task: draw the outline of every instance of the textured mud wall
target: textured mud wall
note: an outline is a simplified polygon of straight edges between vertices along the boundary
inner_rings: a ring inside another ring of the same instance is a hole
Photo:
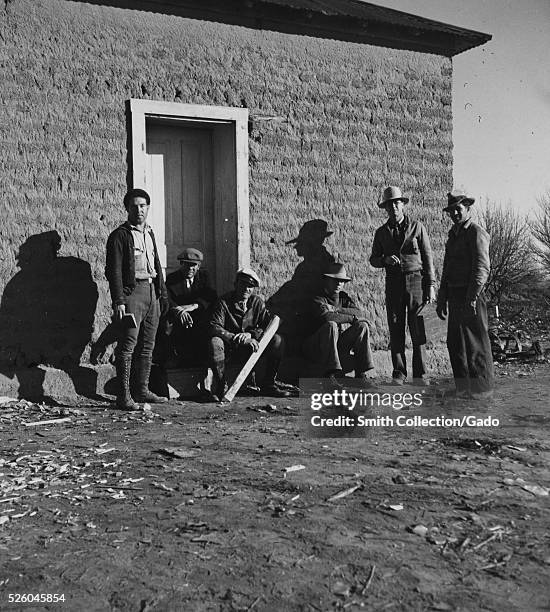
[[[412,196],[411,212],[429,224],[436,252],[441,252],[445,222],[440,212],[442,197],[452,178],[451,105],[451,61],[437,56],[242,28],[154,14],[55,0],[9,0],[0,9],[1,60],[0,177],[2,221],[0,228],[0,361],[5,369],[38,363],[68,367],[89,356],[89,342],[99,336],[111,312],[104,272],[104,243],[109,232],[125,217],[121,204],[128,176],[128,128],[125,102],[130,98],[248,107],[251,113],[249,162],[252,262],[265,279],[264,293],[269,296],[291,277],[301,258],[285,241],[296,236],[304,221],[322,217],[334,233],[324,242],[327,249],[348,263],[355,280],[349,291],[359,296],[372,321],[374,338],[381,348],[386,344],[382,273],[369,267],[368,257],[375,228],[385,219],[374,204],[385,184],[399,184]]]

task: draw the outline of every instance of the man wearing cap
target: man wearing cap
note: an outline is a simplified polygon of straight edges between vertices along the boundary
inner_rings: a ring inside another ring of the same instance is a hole
[[[426,340],[424,321],[419,312],[423,304],[435,302],[435,277],[432,252],[427,232],[421,221],[414,221],[404,214],[404,207],[409,201],[397,186],[389,186],[384,191],[378,206],[385,209],[389,220],[376,230],[374,238],[370,262],[373,267],[386,269],[385,291],[387,316],[393,369],[392,376],[394,383],[400,385],[404,383],[408,374],[405,350],[405,329],[407,320],[413,348],[412,363],[412,373],[415,383],[425,385],[429,383],[424,377],[426,372],[424,347]]]
[[[168,317],[168,323],[171,328],[171,343],[175,352],[178,357],[195,365],[204,359],[210,310],[217,298],[216,291],[211,287],[208,274],[201,266],[204,258],[202,252],[197,249],[187,247],[177,256],[181,267],[167,276],[166,284],[170,306]]]
[[[317,330],[304,341],[303,352],[310,360],[323,366],[326,377],[337,383],[336,379],[344,376],[344,373],[354,370],[355,378],[360,380],[365,387],[373,386],[367,380],[367,372],[374,367],[371,350],[368,325],[363,314],[347,293],[342,290],[345,284],[352,280],[347,275],[344,264],[335,262],[329,265],[326,272],[322,276],[322,291],[313,299],[311,311],[312,321]],[[342,328],[347,324],[347,329]]]
[[[271,316],[262,299],[253,292],[260,284],[260,278],[251,268],[242,268],[237,273],[233,290],[220,298],[214,307],[210,322],[209,357],[214,376],[212,393],[220,399],[224,396],[226,384],[225,377],[225,361],[230,358],[244,364],[250,355],[259,349],[258,343],[270,321]],[[262,394],[274,397],[288,397],[291,393],[277,386],[276,376],[283,354],[284,347],[282,336],[275,334],[265,349],[264,355],[266,363],[264,380],[260,386]]]
[[[118,328],[118,340],[115,352],[115,363],[119,388],[117,394],[116,407],[126,410],[139,410],[135,401],[154,403],[164,402],[167,398],[159,397],[148,389],[154,343],[161,310],[166,311],[168,307],[167,294],[153,232],[146,222],[150,205],[150,196],[143,189],[132,189],[123,197],[128,219],[108,236],[106,259],[106,276],[109,283],[113,309],[113,319]],[[130,390],[130,373],[133,354],[135,353],[137,387],[133,398]]]
[[[448,213],[453,223],[446,245],[440,289],[438,293],[436,313],[444,321],[448,314],[447,344],[458,397],[468,397],[476,399],[482,399],[491,395],[493,386],[493,361],[488,329],[487,308],[483,290],[489,276],[490,268],[489,250],[490,238],[488,233],[471,219],[471,207],[476,200],[460,191],[453,191],[447,195],[448,200],[447,205],[443,210]]]

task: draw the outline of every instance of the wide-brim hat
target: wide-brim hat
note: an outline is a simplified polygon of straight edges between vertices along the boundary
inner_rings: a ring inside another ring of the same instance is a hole
[[[244,267],[240,269],[236,273],[237,278],[242,277],[248,281],[251,286],[258,287],[260,286],[260,279],[258,275],[255,271],[248,267]]]
[[[381,199],[378,203],[379,208],[384,208],[387,203],[392,201],[399,200],[403,201],[405,204],[409,202],[409,198],[404,196],[403,195],[400,188],[396,186],[388,186],[383,192]]]
[[[473,205],[476,199],[467,195],[461,190],[455,190],[448,193],[447,196],[448,201],[447,206],[443,208],[443,212],[449,212],[451,208],[456,206],[461,203],[467,206]]]
[[[346,269],[344,264],[335,262],[330,264],[327,269],[323,276],[340,280],[346,282],[353,280],[347,275]]]
[[[179,253],[177,257],[178,261],[182,262],[197,263],[201,263],[203,260],[203,254],[200,250],[193,248],[184,248],[181,253]]]
[[[304,223],[300,229],[297,237],[286,242],[287,245],[299,242],[305,240],[322,242],[324,239],[333,234],[333,232],[328,230],[328,225],[326,221],[321,219],[313,219]]]

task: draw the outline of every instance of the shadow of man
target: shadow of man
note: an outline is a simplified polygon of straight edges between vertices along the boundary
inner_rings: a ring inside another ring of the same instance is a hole
[[[17,376],[19,384],[19,396],[35,400],[44,398],[44,371],[38,365],[49,366],[63,370],[69,374],[78,394],[90,397],[96,397],[96,374],[92,370],[80,366],[80,358],[91,338],[98,295],[97,286],[93,280],[89,263],[75,257],[60,257],[61,238],[57,231],[53,230],[30,236],[20,247],[17,258],[19,270],[6,286],[0,305],[0,362],[3,373],[11,378]]]
[[[288,241],[286,245],[294,245],[297,255],[304,258],[297,266],[291,279],[284,284],[278,291],[269,298],[267,305],[271,312],[280,316],[282,320],[280,332],[284,336],[288,355],[301,356],[301,352],[303,341],[311,332],[311,319],[310,315],[311,301],[320,289],[320,284],[322,275],[330,264],[335,262],[335,258],[326,248],[323,243],[333,232],[328,230],[328,223],[321,219],[313,219],[304,223],[300,229],[297,237]]]

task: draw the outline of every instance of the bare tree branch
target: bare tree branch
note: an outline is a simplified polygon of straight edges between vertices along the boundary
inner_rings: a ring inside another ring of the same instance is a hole
[[[480,223],[490,235],[491,239],[490,248],[491,272],[486,287],[487,292],[491,301],[499,303],[505,295],[536,278],[537,274],[533,253],[534,249],[531,237],[530,227],[526,218],[511,208],[492,203],[487,200],[485,204],[478,212],[477,216]]]

